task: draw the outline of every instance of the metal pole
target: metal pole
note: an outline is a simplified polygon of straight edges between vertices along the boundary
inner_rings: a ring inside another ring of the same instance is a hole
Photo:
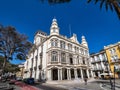
[[[115,90],[115,65],[114,67],[114,90]]]
[[[108,72],[109,78],[110,80],[111,90],[113,90],[114,85],[113,85],[110,74],[109,75],[108,65],[106,61],[105,64],[107,68],[106,68]]]

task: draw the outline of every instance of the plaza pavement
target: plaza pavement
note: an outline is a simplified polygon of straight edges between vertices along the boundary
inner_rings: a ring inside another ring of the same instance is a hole
[[[76,80],[73,80],[69,81],[65,80],[67,81],[53,81],[45,83],[44,83],[41,85],[47,86],[59,88],[62,88],[68,90],[111,90],[111,86],[110,85],[109,80],[105,80],[97,79],[91,78],[93,79],[89,79],[87,84],[86,86],[83,80],[78,80],[80,79]],[[120,79],[119,79],[117,80],[116,81],[116,90],[120,90]],[[49,90],[49,89],[42,89],[45,90]],[[53,90],[51,88],[50,90]]]
[[[109,80],[93,79],[94,78],[90,79],[89,79],[87,83],[87,85],[85,85],[84,81],[79,79],[68,81],[67,80],[61,81],[53,81],[45,83],[39,83],[35,85],[31,86],[33,85],[29,85],[22,82],[16,81],[15,85],[12,86],[14,86],[14,90],[111,90]],[[114,90],[120,90],[120,79],[117,79],[116,82],[116,89]],[[5,85],[5,83],[1,84],[4,85]],[[0,90],[2,90],[1,88]]]

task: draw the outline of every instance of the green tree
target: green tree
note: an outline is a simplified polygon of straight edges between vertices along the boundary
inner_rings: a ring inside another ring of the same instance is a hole
[[[6,61],[6,65],[4,71],[5,72],[15,72],[20,71],[20,67],[19,69],[18,65],[12,64],[8,61]],[[4,57],[2,56],[0,56],[0,69],[1,71],[2,67],[4,61]]]
[[[14,27],[10,26],[5,27],[1,25],[0,26],[0,56],[1,54],[4,58],[1,72],[3,72],[5,69],[6,63],[7,61],[15,59],[24,60],[26,59],[26,56],[29,50],[32,46],[32,43],[27,40],[28,39],[26,35],[18,33]]]

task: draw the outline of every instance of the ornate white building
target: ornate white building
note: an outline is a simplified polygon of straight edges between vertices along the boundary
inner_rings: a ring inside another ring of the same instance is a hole
[[[50,29],[50,35],[48,35],[41,31],[39,31],[35,34],[34,41],[34,45],[31,49],[28,55],[28,58],[24,64],[25,68],[24,78],[32,77],[36,79],[37,80],[48,80],[46,81],[55,80],[67,80],[78,79],[78,78],[82,79],[85,77],[89,78],[92,77],[92,73],[90,65],[89,52],[88,45],[86,41],[84,36],[82,36],[82,39],[81,44],[78,42],[77,37],[75,34],[70,38],[65,37],[59,34],[59,28],[56,19],[53,19],[52,22]]]

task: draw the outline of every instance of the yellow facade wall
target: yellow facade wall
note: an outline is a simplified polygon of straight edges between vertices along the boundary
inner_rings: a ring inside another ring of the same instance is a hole
[[[120,59],[120,51],[119,44],[115,45],[113,45],[109,47],[105,48],[105,50],[107,57],[110,68],[111,72],[114,74],[114,65],[116,63],[111,61],[111,56],[112,56],[110,52],[110,49],[114,48],[117,56],[118,56],[118,59]],[[115,78],[118,78],[118,73],[115,73]],[[118,64],[120,64],[119,62]]]

